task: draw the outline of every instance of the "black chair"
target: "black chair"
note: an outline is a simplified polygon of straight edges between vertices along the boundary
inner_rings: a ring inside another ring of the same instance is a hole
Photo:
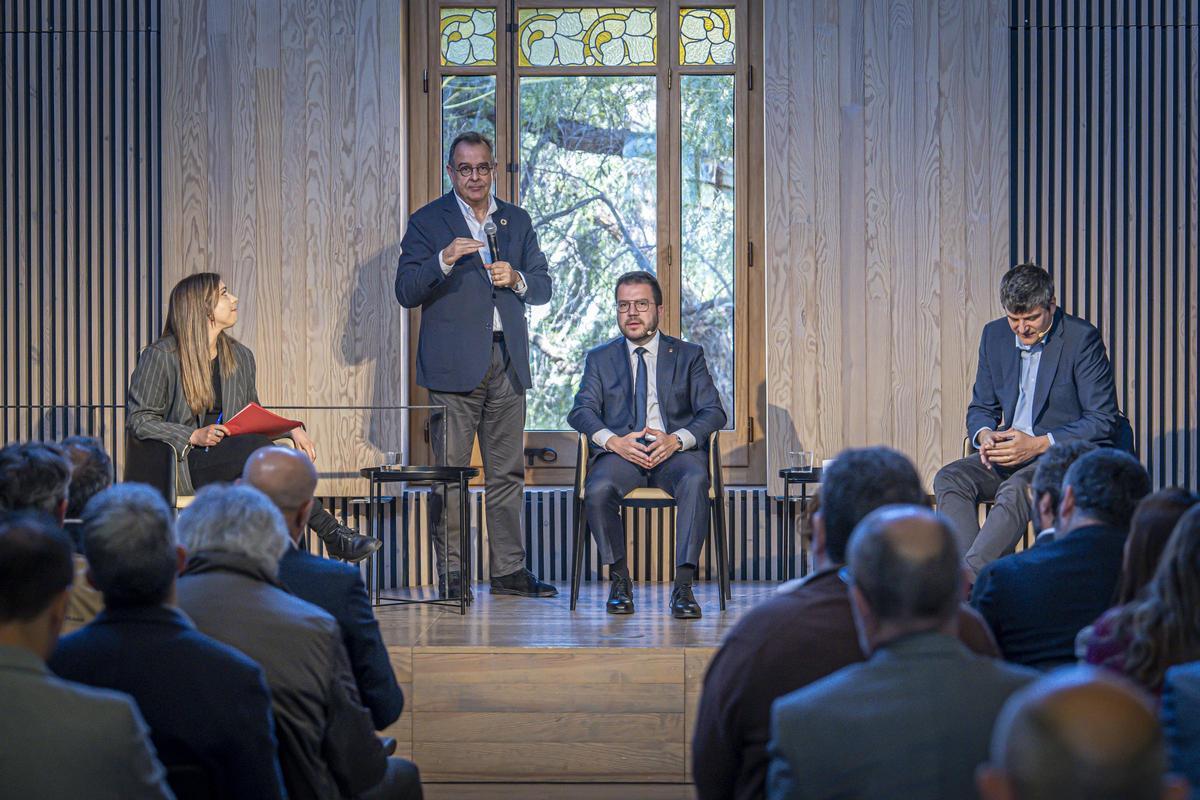
[[[130,431],[126,429],[125,440],[125,458],[123,480],[127,482],[137,482],[150,485],[161,493],[171,508],[176,508],[178,497],[177,480],[179,459],[174,447],[160,440],[138,438]]]
[[[710,530],[710,541],[715,542],[721,611],[726,609],[726,600],[731,598],[729,570],[727,564],[727,541],[724,508],[724,493],[719,450],[719,432],[714,432],[708,439]],[[584,511],[585,487],[590,448],[588,437],[580,433],[573,493],[573,507],[576,521],[571,586],[570,609],[575,610],[579,593],[584,549],[587,544],[588,528]],[[672,507],[675,501],[666,491],[656,488],[636,488],[623,497],[622,507],[651,508]]]

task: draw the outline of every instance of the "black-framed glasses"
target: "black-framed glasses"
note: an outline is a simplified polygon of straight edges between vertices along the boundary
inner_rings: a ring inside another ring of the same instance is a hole
[[[632,308],[639,312],[644,312],[648,311],[651,305],[651,301],[644,299],[630,301],[618,301],[616,305],[618,313],[625,314],[629,313]]]
[[[466,164],[462,164],[452,169],[462,178],[470,177],[473,174],[477,174],[481,177],[489,177],[495,166],[495,162],[491,162],[473,166]]]
[[[854,586],[854,580],[853,575],[847,566],[842,566],[837,572],[837,576],[846,586]]]

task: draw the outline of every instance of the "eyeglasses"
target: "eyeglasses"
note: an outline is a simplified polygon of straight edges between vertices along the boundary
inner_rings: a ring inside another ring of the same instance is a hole
[[[848,567],[844,566],[838,570],[837,575],[840,580],[847,586],[854,586],[854,577]]]
[[[626,314],[631,311],[631,307],[639,312],[644,312],[648,311],[651,305],[651,301],[643,299],[632,301],[617,301],[617,313]]]
[[[469,177],[473,174],[477,174],[481,177],[489,177],[495,165],[493,162],[481,164],[474,166],[463,164],[453,169],[460,177],[465,178]]]

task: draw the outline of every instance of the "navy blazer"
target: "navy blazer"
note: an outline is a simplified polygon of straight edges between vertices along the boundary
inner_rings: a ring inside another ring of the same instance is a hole
[[[1097,328],[1082,319],[1065,314],[1060,307],[1055,313],[1052,329],[1044,340],[1033,400],[1033,427],[1035,435],[1052,434],[1057,443],[1081,439],[1111,447],[1117,439],[1118,409],[1111,365]],[[986,427],[995,430],[1011,426],[1019,392],[1020,357],[1014,334],[1004,317],[986,324],[982,333],[973,395],[966,414],[967,437],[973,437],[979,429]]]
[[[48,664],[59,677],[96,687],[116,690],[133,696],[150,729],[151,739],[163,764],[169,769],[177,765],[200,766],[213,780],[218,796],[236,798],[279,798],[284,796],[269,690],[261,666],[237,650],[199,632],[181,611],[163,606],[140,608],[106,608],[86,627],[60,640]]]
[[[523,275],[527,289],[523,298],[508,288],[495,289],[478,252],[457,260],[448,276],[442,272],[440,254],[456,237],[473,238],[452,190],[413,213],[402,242],[395,287],[396,297],[405,308],[422,308],[417,360],[417,383],[429,389],[447,392],[469,392],[478,386],[490,365],[494,308],[499,312],[511,361],[523,388],[532,388],[525,306],[546,304],[551,298],[552,280],[527,211],[497,198],[494,216],[500,259],[508,262]]]
[[[701,346],[660,333],[656,370],[658,404],[666,433],[685,428],[694,436],[700,448],[706,448],[709,435],[725,426],[727,419],[718,392],[707,367]],[[583,378],[567,420],[570,426],[590,438],[605,427],[620,436],[632,432],[635,419],[633,400],[633,377],[625,336],[620,336],[587,352]]]
[[[1075,529],[1064,537],[994,561],[982,570],[972,590],[971,603],[986,619],[1006,660],[1042,669],[1075,662],[1074,642],[1079,631],[1092,623],[1113,605],[1118,581],[1121,573],[1126,532],[1120,529],[1097,525]]]
[[[1171,770],[1186,777],[1193,788],[1192,798],[1200,798],[1200,661],[1169,668],[1165,676],[1161,709],[1162,721],[1169,749]]]
[[[318,557],[294,547],[289,547],[280,560],[279,578],[284,587],[300,598],[324,610],[337,620],[362,702],[369,710],[376,730],[382,730],[399,718],[404,704],[403,694],[397,682],[358,568],[332,560]]]

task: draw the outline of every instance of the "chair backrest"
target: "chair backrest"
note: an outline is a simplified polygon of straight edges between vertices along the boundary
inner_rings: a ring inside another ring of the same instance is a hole
[[[125,457],[123,480],[127,482],[137,482],[150,485],[161,493],[170,507],[174,507],[176,496],[176,472],[175,451],[168,443],[151,439],[140,439],[127,429],[125,437]]]

